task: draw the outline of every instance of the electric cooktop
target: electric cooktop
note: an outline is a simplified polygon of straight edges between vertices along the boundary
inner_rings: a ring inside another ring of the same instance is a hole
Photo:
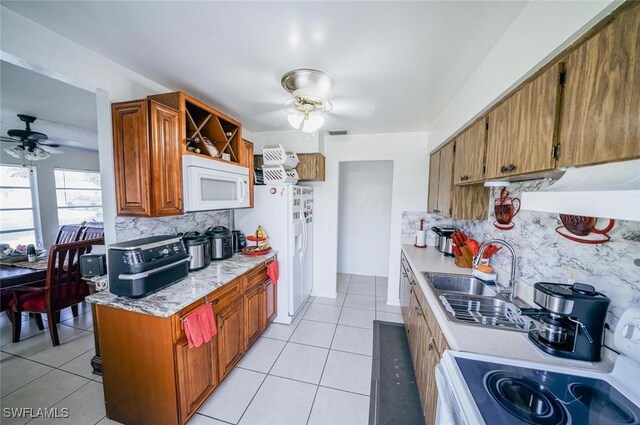
[[[640,409],[607,382],[600,379],[509,365],[503,365],[485,361],[456,357],[457,364],[486,424],[505,424],[514,425],[525,424],[548,425],[595,425],[640,424]]]

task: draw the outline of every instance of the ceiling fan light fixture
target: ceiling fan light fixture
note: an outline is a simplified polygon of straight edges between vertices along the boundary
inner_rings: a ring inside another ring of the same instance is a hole
[[[13,147],[4,149],[6,153],[17,159],[22,159],[23,151],[20,146],[15,146]]]
[[[51,154],[43,149],[38,147],[36,147],[31,150],[31,149],[24,150],[24,154],[26,159],[30,161],[32,161],[43,160],[48,158],[52,155]]]
[[[303,114],[297,111],[292,113],[288,116],[288,121],[291,126],[295,129],[300,129],[300,127],[302,123],[305,118]]]
[[[307,133],[313,133],[320,129],[324,124],[325,120],[323,116],[319,114],[312,114],[305,119],[302,128],[302,132]]]

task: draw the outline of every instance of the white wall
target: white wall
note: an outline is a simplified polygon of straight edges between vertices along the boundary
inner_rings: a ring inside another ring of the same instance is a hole
[[[287,151],[291,151],[297,153],[306,153],[323,152],[323,141],[324,137],[318,133],[306,134],[298,130],[265,132],[259,132],[253,133],[242,130],[244,138],[254,143],[254,153],[258,155],[262,153],[262,146],[267,145],[273,145],[282,144]]]
[[[393,174],[393,161],[358,161],[354,162],[340,162],[339,167],[340,172],[339,187],[339,222],[337,271],[341,273],[377,276],[387,276],[389,264],[389,244],[391,220],[391,209]]]
[[[38,200],[36,214],[40,215],[40,220],[44,247],[48,247],[54,244],[59,226],[57,214],[57,203],[55,185],[54,169],[59,168],[92,171],[99,171],[98,153],[84,150],[71,150],[62,154],[55,154],[45,160],[33,162],[33,167],[36,171],[36,188]],[[14,158],[3,152],[0,155],[0,163],[7,164],[22,165],[22,160]]]
[[[429,149],[433,149],[507,93],[511,89],[523,81],[617,6],[621,2],[608,0],[596,0],[577,2],[556,2],[534,1],[529,2],[507,31],[482,62],[462,88],[446,107],[429,130]]]
[[[0,58],[45,74],[85,89],[96,92],[97,96],[97,120],[100,169],[102,182],[105,223],[105,238],[107,243],[115,243],[115,181],[114,177],[111,126],[110,102],[143,98],[151,94],[166,92],[171,90],[113,62],[44,27],[29,20],[0,5]]]
[[[427,148],[427,133],[421,132],[413,133],[398,133],[325,137],[326,182],[313,183],[315,190],[315,228],[322,229],[322,236],[314,239],[314,284],[313,295],[329,297],[336,297],[336,282],[339,220],[338,215],[338,198],[340,174],[340,163],[347,161],[393,161],[393,175],[391,209],[391,223],[389,231],[388,303],[398,304],[399,272],[402,210],[424,210],[426,205],[428,169]]]

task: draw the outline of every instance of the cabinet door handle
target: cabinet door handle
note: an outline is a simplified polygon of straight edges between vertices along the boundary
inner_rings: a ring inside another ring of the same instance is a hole
[[[507,167],[503,165],[500,169],[500,172],[503,173],[507,172]]]
[[[512,164],[511,164],[507,167],[507,171],[512,172],[510,171],[515,171],[517,167],[516,165]]]
[[[225,322],[224,316],[220,316],[220,322],[221,320],[220,328],[221,330],[224,326]]]
[[[220,298],[218,298],[214,299],[211,303],[212,305],[216,305],[220,302]]]
[[[428,345],[428,351],[432,351],[434,347],[433,342],[433,340],[431,340]]]
[[[415,312],[419,315],[422,316],[423,314],[421,310],[418,306],[413,307],[415,308]]]

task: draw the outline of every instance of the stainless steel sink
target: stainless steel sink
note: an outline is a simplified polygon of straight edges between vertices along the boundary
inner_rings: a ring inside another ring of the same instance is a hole
[[[511,303],[496,297],[488,297],[477,295],[445,293],[439,296],[439,300],[449,315],[451,321],[472,325],[498,328],[525,332],[536,328],[536,323],[532,319],[518,314],[516,306]]]
[[[465,294],[478,295],[488,297],[497,297],[497,292],[477,278],[465,275],[447,274],[443,274],[427,272],[422,273],[432,288],[438,292],[458,293]]]

